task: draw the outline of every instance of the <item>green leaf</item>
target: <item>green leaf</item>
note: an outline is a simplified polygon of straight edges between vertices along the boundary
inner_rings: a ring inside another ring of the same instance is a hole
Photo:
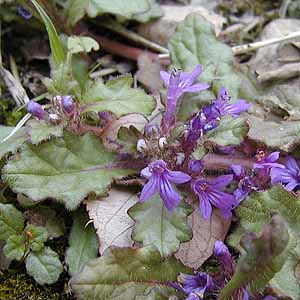
[[[99,50],[99,44],[93,39],[89,37],[81,36],[72,36],[68,38],[67,46],[69,51],[73,54],[83,52],[87,53],[92,51],[93,50],[95,51]]]
[[[40,226],[28,225],[25,229],[24,231],[27,232],[31,233],[31,236],[29,241],[30,249],[33,251],[39,251],[43,250],[44,246],[44,243],[47,241],[48,237],[48,233],[46,228]]]
[[[221,119],[218,127],[211,131],[207,133],[206,137],[206,141],[214,143],[220,146],[239,145],[243,140],[246,136],[249,130],[249,126],[245,120],[241,118],[233,117],[229,116],[225,116],[221,118]]]
[[[13,206],[14,205],[8,204],[1,204],[0,202],[0,240],[6,240],[12,235],[19,235],[23,231],[24,225],[24,219],[22,213]]]
[[[50,124],[47,121],[43,120],[32,120],[27,124],[29,128],[28,132],[29,132],[31,143],[35,144],[39,144],[41,142],[45,140],[49,140],[52,137],[62,137],[63,135],[63,127],[60,123],[60,125],[56,125]]]
[[[199,77],[200,81],[209,83],[216,95],[220,86],[225,86],[228,90],[230,95],[233,99],[237,98],[241,79],[235,72],[233,66],[234,58],[231,48],[217,40],[213,27],[209,22],[198,14],[191,14],[178,26],[175,35],[169,40],[169,48],[171,56],[172,67],[179,68],[186,71],[190,71],[199,63],[204,65],[203,72]]]
[[[137,150],[137,143],[139,139],[143,137],[142,133],[135,127],[133,126],[128,127],[130,128],[125,127],[121,127],[118,132],[118,138],[117,143],[121,145],[122,149],[122,152],[130,153],[134,154]]]
[[[271,121],[267,121],[257,117],[249,115],[249,119],[251,126],[248,135],[249,138],[258,142],[263,143],[267,146],[271,148],[276,148],[286,152],[291,152],[300,142],[299,138],[300,132],[300,121],[283,121],[279,123]]]
[[[300,282],[294,274],[294,271],[297,266],[300,256],[299,242],[300,234],[300,216],[298,212],[300,211],[300,198],[293,195],[279,186],[276,186],[266,191],[258,193],[253,193],[239,205],[235,212],[240,219],[240,225],[234,233],[230,237],[229,243],[233,246],[239,248],[238,243],[242,234],[247,231],[258,233],[262,225],[270,221],[270,213],[278,212],[283,218],[288,226],[291,242],[298,247],[296,248],[292,248],[287,256],[285,256],[286,260],[285,264],[280,272],[270,281],[270,285],[278,295],[285,297],[289,297],[295,300],[299,299],[300,293]],[[285,281],[290,284],[284,285],[280,280],[285,277]]]
[[[69,268],[70,275],[73,275],[79,272],[88,261],[93,258],[96,258],[98,253],[99,244],[97,236],[94,227],[90,223],[87,227],[86,224],[88,223],[88,219],[84,211],[80,210],[74,214],[74,220],[69,239],[69,247],[66,253],[66,262]]]
[[[167,282],[176,280],[177,274],[179,272],[189,273],[189,269],[184,267],[173,258],[163,260],[160,256],[158,251],[151,247],[138,249],[126,248],[119,248],[112,249],[110,253],[102,257],[93,260],[89,262],[80,273],[75,275],[70,281],[71,286],[79,300],[89,299],[92,300],[106,300],[119,299],[134,300],[148,292],[149,293],[153,288],[157,287],[166,288]]]
[[[122,0],[112,0],[108,1],[104,0],[69,0],[67,5],[67,9],[66,13],[69,21],[71,25],[75,24],[87,13],[89,17],[93,18],[98,15],[107,14],[113,14],[119,17],[126,19],[130,19],[135,20],[141,22],[146,22],[153,18],[160,17],[162,13],[158,5],[155,0],[133,0],[126,2]]]
[[[9,135],[14,128],[15,127],[12,127],[0,126],[0,159],[4,156],[10,153],[15,153],[19,148],[28,138],[28,134],[26,129],[22,128],[19,130],[12,136],[8,139],[4,141],[2,140],[4,139]]]
[[[49,247],[45,247],[42,252],[30,252],[26,259],[26,269],[28,274],[33,277],[37,283],[41,285],[46,284],[51,284],[55,283],[58,279],[63,270],[63,267],[59,259],[58,254]]]
[[[65,56],[61,43],[54,25],[49,17],[42,7],[39,4],[36,0],[31,0],[32,4],[34,5],[40,16],[46,28],[48,35],[51,51],[54,61],[56,64],[63,63],[65,59]]]
[[[286,260],[288,252],[291,247],[291,243],[286,223],[280,215],[277,214],[272,216],[270,223],[263,226],[262,233],[258,236],[254,233],[246,233],[241,240],[241,246],[244,250],[240,259],[236,266],[234,275],[221,291],[220,294],[220,299],[225,300],[230,299],[238,289],[247,286],[247,290],[252,294],[265,287],[268,282],[281,270]]]
[[[3,248],[3,252],[6,257],[10,259],[20,260],[24,254],[25,250],[25,236],[23,235],[13,235],[8,238],[4,247]]]
[[[145,93],[145,91],[139,88],[132,88],[133,80],[132,76],[124,76],[109,81],[105,84],[100,80],[93,83],[87,90],[86,94],[82,98],[85,104],[87,103],[86,107],[83,111],[83,113],[93,112],[97,113],[101,111],[110,111],[117,115],[118,117],[124,115],[134,113],[140,113],[148,116],[155,108],[155,102],[153,98]]]
[[[181,242],[188,241],[192,236],[191,230],[187,224],[187,215],[193,211],[182,201],[180,205],[171,212],[166,209],[158,193],[157,193],[145,203],[138,203],[128,211],[129,215],[136,221],[135,227],[133,233],[133,239],[136,241],[141,243],[145,246],[151,245],[156,247],[162,257],[167,257],[178,250]]]
[[[33,200],[38,201],[48,198],[53,198],[64,203],[68,209],[75,209],[86,196],[92,192],[100,196],[105,195],[108,187],[114,179],[123,177],[135,172],[133,170],[125,169],[118,163],[116,155],[107,151],[97,137],[89,134],[82,136],[76,136],[66,131],[63,138],[58,138],[50,141],[50,142],[37,145],[24,145],[19,156],[9,161],[3,169],[3,180],[17,193],[23,193]]]

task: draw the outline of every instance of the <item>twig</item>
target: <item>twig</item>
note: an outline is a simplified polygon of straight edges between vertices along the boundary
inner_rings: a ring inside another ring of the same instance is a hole
[[[121,35],[135,42],[151,49],[160,53],[169,53],[168,49],[157,44],[145,38],[134,32],[127,29],[118,23],[113,21],[114,20],[110,20],[107,22],[105,21],[100,23],[100,26],[104,27]]]
[[[274,38],[261,41],[257,42],[255,42],[243,45],[235,46],[231,48],[234,54],[235,55],[244,54],[258,49],[266,46],[278,43],[299,37],[300,37],[300,31],[296,31],[279,38]],[[157,56],[161,59],[165,59],[170,58],[170,54],[160,54]]]
[[[247,53],[258,49],[266,46],[278,43],[295,38],[300,37],[300,31],[296,31],[288,34],[282,37],[278,38],[267,39],[267,40],[256,42],[238,46],[232,47],[232,48],[234,55],[237,55]]]
[[[105,68],[107,69],[103,69],[90,73],[90,75],[89,75],[91,79],[95,79],[96,78],[105,76],[110,75],[118,71],[117,70],[116,68]]]
[[[111,40],[102,36],[91,34],[89,35],[96,40],[101,46],[104,49],[111,53],[128,59],[137,61],[138,57],[145,52],[154,60],[159,58],[159,56],[155,53],[138,48],[122,44],[122,43],[114,41]],[[164,61],[163,59],[160,63],[166,65],[171,64],[169,60]]]
[[[268,71],[260,74],[257,78],[257,80],[261,83],[269,81],[271,81],[286,80],[290,78],[296,77],[300,75],[300,63],[289,63],[291,64],[286,64],[274,70]]]

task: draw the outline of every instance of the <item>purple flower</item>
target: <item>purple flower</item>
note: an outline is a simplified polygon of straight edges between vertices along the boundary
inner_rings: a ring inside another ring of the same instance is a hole
[[[27,107],[26,108],[28,113],[29,113],[33,116],[40,120],[45,118],[45,112],[42,106],[36,102],[35,102],[31,100],[27,103]]]
[[[214,256],[217,257],[218,260],[221,265],[224,272],[227,277],[229,276],[229,277],[233,275],[234,271],[234,262],[232,256],[229,251],[226,245],[221,241],[219,241],[217,240],[214,245]]]
[[[280,168],[276,167],[271,168],[270,174],[271,178],[271,182],[272,184],[276,184],[281,183],[286,184],[285,187],[286,190],[291,191],[297,187],[300,186],[300,170],[298,165],[296,161],[293,157],[289,156],[290,157],[287,157],[285,161],[285,165]]]
[[[223,217],[227,218],[231,216],[231,211],[234,206],[236,201],[234,196],[224,192],[220,190],[225,187],[232,181],[233,177],[232,175],[224,175],[214,178],[216,179],[208,180],[203,178],[199,178],[192,182],[192,189],[199,199],[199,208],[202,215],[204,219],[209,219],[211,215],[212,211],[212,205],[220,209]]]
[[[32,16],[30,12],[25,9],[22,5],[19,5],[17,9],[19,15],[23,17],[24,19],[29,20]]]
[[[273,152],[266,156],[266,153],[262,150],[258,150],[256,156],[256,163],[254,163],[253,168],[256,169],[261,169],[268,170],[272,167],[274,167],[283,168],[284,166],[276,162],[279,158],[280,152],[278,151]]]
[[[270,295],[266,295],[268,296],[265,296],[263,300],[279,300],[275,297]]]
[[[74,102],[72,96],[68,95],[64,96],[63,96],[61,101],[62,109],[68,114],[69,114],[73,113],[74,109]]]
[[[171,286],[176,289],[185,293],[187,297],[186,296],[185,300],[199,300],[204,298],[205,291],[206,292],[212,290],[214,287],[214,283],[212,277],[207,274],[203,272],[196,272],[195,275],[191,275],[180,273],[180,274],[177,279],[178,283],[172,283]]]
[[[198,176],[201,172],[204,166],[203,162],[200,160],[190,160],[188,164],[188,168],[191,173],[194,174],[198,174]]]
[[[234,192],[233,193],[236,199],[236,203],[234,207],[238,206],[240,202],[246,198],[251,192],[260,190],[257,186],[257,182],[259,179],[258,177],[248,176],[247,177],[246,172],[244,168],[239,165],[231,165],[231,169],[234,175],[234,179],[238,181],[238,186]]]
[[[219,113],[219,116],[226,115],[230,115],[234,117],[239,115],[240,113],[249,109],[251,105],[244,100],[240,99],[239,99],[234,103],[227,103],[230,99],[229,95],[225,87],[221,87],[218,93],[217,99],[213,102],[215,111]]]
[[[142,176],[148,178],[149,180],[145,185],[141,193],[140,200],[142,203],[152,197],[157,190],[167,209],[171,211],[178,205],[180,201],[180,197],[178,193],[172,187],[171,183],[180,184],[188,182],[191,178],[190,176],[182,172],[178,171],[172,171],[168,169],[166,163],[162,160],[158,160],[153,162],[147,167],[142,170],[141,173]]]
[[[202,65],[197,65],[191,73],[182,72],[178,71],[175,71],[170,74],[162,70],[160,73],[161,78],[166,86],[168,87],[166,105],[166,110],[162,122],[163,128],[167,131],[174,121],[174,115],[176,107],[178,100],[184,93],[188,92],[193,93],[197,93],[210,87],[205,83],[194,83],[194,82],[200,74],[202,70]]]

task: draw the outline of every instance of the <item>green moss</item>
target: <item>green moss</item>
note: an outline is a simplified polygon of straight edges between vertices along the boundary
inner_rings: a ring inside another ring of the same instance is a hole
[[[69,278],[64,277],[60,279],[59,283],[49,286],[40,286],[31,278],[24,273],[18,274],[11,272],[0,273],[0,300],[70,300],[73,298],[67,292],[67,279]]]

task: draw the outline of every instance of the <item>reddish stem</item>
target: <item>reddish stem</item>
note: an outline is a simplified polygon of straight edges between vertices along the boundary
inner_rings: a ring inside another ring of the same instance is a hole
[[[206,155],[202,159],[206,169],[215,169],[213,170],[222,169],[226,169],[230,168],[231,165],[239,165],[245,168],[251,169],[253,167],[253,163],[254,163],[252,159],[247,157],[238,157],[227,155],[222,155],[210,153]]]

